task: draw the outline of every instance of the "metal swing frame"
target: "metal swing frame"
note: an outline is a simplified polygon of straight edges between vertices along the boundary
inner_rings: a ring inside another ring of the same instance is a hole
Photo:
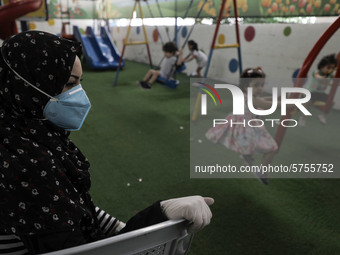
[[[127,31],[127,33],[124,40],[123,45],[122,53],[120,57],[113,86],[116,86],[117,84],[119,73],[121,66],[122,61],[125,51],[126,46],[133,45],[146,45],[149,62],[151,68],[152,66],[152,62],[150,50],[149,43],[144,23],[144,18],[141,6],[140,0],[135,0],[134,6],[130,16],[129,25]],[[133,14],[136,10],[138,5],[140,17],[141,15],[143,33],[144,35],[144,41],[138,41],[130,42],[128,41],[131,30],[131,22],[133,18]]]

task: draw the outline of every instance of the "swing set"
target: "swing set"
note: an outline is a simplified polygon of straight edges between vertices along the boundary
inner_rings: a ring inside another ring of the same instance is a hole
[[[155,24],[154,26],[157,32],[162,45],[164,45],[164,42],[162,38],[161,33],[160,33],[157,25]],[[152,19],[153,18],[154,20],[154,16],[150,7],[149,3],[146,1],[147,7],[149,11],[149,13]],[[169,38],[169,35],[167,29],[166,30],[166,31],[168,35]],[[162,13],[160,13],[161,15],[162,18]],[[158,2],[157,0],[157,4],[159,4]]]
[[[237,48],[238,54],[238,58],[239,72],[241,75],[242,71],[242,65],[241,48],[239,31],[238,16],[237,4],[236,0],[233,0],[234,15],[235,21],[236,43],[232,44],[216,44],[217,35],[219,30],[222,18],[225,8],[226,0],[223,0],[220,7],[219,14],[213,38],[211,45],[210,51],[209,52],[207,65],[205,68],[204,76],[202,77],[206,78],[208,73],[213,53],[215,49],[236,48]],[[192,117],[192,121],[195,121],[197,117],[198,110],[201,102],[201,91],[199,91],[197,97]]]
[[[149,43],[146,32],[143,19],[144,19],[142,10],[140,2],[142,0],[135,0],[135,2],[130,19],[128,28],[127,33],[124,40],[122,54],[121,54],[113,86],[116,86],[118,80],[119,72],[121,65],[121,61],[122,61],[126,46],[131,45],[139,45],[146,44],[147,50],[149,60],[150,68],[152,68],[152,61],[150,52]],[[133,16],[133,14],[136,10],[138,4],[139,12],[142,22],[142,27],[144,35],[144,41],[132,42],[127,42],[131,31],[131,23]],[[182,45],[181,49],[183,49],[188,41],[199,18],[202,12],[204,7],[208,0],[204,0],[204,2],[201,7],[195,18],[195,21],[188,34],[188,35]],[[156,81],[168,87],[172,88],[176,88],[180,82],[175,79],[166,79],[159,77]],[[177,16],[176,18],[175,29],[175,33],[173,41],[177,42],[177,34],[181,31],[182,27],[178,28],[177,25]],[[179,66],[174,66],[176,69],[175,73],[179,73],[186,69],[185,64],[183,63]],[[193,0],[190,0],[190,2],[182,19],[186,18],[193,3]],[[158,34],[161,41],[162,45],[165,45],[163,39],[157,25],[155,25]],[[151,17],[154,18],[154,16],[150,7],[148,1],[143,1],[147,3],[146,4],[149,11]],[[164,17],[159,4],[158,0],[155,0],[161,17]],[[167,36],[170,42],[171,41],[169,33],[167,29],[166,30]],[[163,57],[158,66],[160,66],[161,62],[163,61],[164,57]],[[177,0],[176,5],[177,7]]]
[[[324,46],[340,27],[340,16],[331,25],[322,35],[311,50],[304,62],[295,80],[294,87],[302,87],[305,79],[313,63],[320,52]],[[337,70],[332,83],[331,88],[327,100],[325,104],[318,106],[324,113],[328,113],[332,107],[334,98],[338,87],[339,83],[340,73],[340,53],[337,56]],[[286,127],[279,125],[275,137],[277,143],[279,148],[280,148],[286,131]],[[294,110],[292,110],[287,112],[287,115],[281,117],[281,123],[285,120],[290,118]],[[298,98],[299,94],[297,93],[292,93],[289,97],[293,99]]]
[[[205,0],[201,7],[199,11],[196,15],[194,23],[184,41],[181,47],[182,51],[185,47],[194,29],[195,25],[201,14],[205,5],[207,2],[207,0]],[[158,77],[156,81],[171,88],[175,88],[179,85],[179,81],[175,79],[167,79],[160,77]],[[179,73],[185,70],[187,68],[186,67],[183,61],[178,67],[177,62],[174,68],[176,68],[175,73]],[[173,41],[177,43],[177,35],[181,30],[184,27],[177,28],[177,23],[176,21],[175,30],[175,35]],[[183,17],[184,20],[186,18],[191,7],[193,2],[193,0],[191,0],[189,4]],[[159,64],[159,67],[164,58],[164,57],[163,57]]]
[[[129,24],[125,38],[123,44],[122,54],[121,55],[118,63],[118,67],[116,71],[116,74],[113,86],[116,86],[118,79],[119,73],[120,68],[121,70],[121,65],[122,61],[125,51],[126,46],[133,45],[146,45],[149,62],[150,67],[152,67],[152,62],[148,39],[144,23],[144,18],[140,2],[142,0],[135,0],[135,1],[132,12],[130,17]],[[142,22],[142,28],[144,36],[144,41],[128,41],[131,30],[131,24],[133,16],[137,8],[138,5],[139,12]]]
[[[319,39],[309,53],[304,62],[295,80],[294,87],[303,87],[305,79],[313,63],[320,52],[324,46],[340,27],[340,16],[335,21],[324,33]],[[240,45],[239,32],[237,18],[237,11],[236,0],[233,0],[235,15],[236,34],[237,42],[236,44],[224,45],[215,45],[215,43],[220,24],[221,19],[225,4],[225,0],[221,4],[220,12],[209,54],[208,59],[208,63],[204,74],[204,78],[206,78],[208,73],[213,51],[215,49],[227,48],[231,48],[236,47],[238,50],[239,63],[239,68],[240,74],[242,71],[241,50]],[[329,112],[333,105],[333,101],[338,87],[340,82],[338,78],[340,78],[340,52],[337,56],[337,69],[336,73],[332,82],[331,88],[326,103],[322,102],[316,101],[313,105],[319,108],[326,114]],[[279,125],[275,137],[278,147],[280,148],[286,131],[286,127],[282,125]],[[192,117],[192,121],[196,121],[198,110],[200,105],[201,99],[201,92],[198,93]],[[294,112],[293,108],[292,110],[288,110],[286,115],[281,117],[281,122],[287,119],[290,119]],[[292,93],[289,97],[292,99],[300,97],[298,93]]]

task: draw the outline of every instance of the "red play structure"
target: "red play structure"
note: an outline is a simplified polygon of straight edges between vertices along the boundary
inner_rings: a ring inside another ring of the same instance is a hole
[[[303,87],[303,79],[297,79],[300,78],[306,78],[309,70],[311,66],[321,50],[328,41],[335,33],[340,27],[340,15],[335,21],[324,33],[319,39],[314,46],[308,55],[303,64],[298,74],[294,87]],[[339,79],[334,79],[326,104],[321,108],[326,114],[330,111],[337,88],[339,84]],[[275,139],[279,147],[282,142],[286,131],[286,127],[280,125],[276,133]],[[337,70],[334,78],[340,78],[340,52],[337,57],[338,64],[337,65]],[[291,115],[291,111],[288,111],[286,116],[283,116],[281,120],[289,119]],[[291,94],[290,98],[296,98],[299,96],[296,92]]]
[[[0,39],[4,40],[8,37],[17,33],[17,27],[15,21],[16,19],[29,13],[38,10],[41,6],[43,2],[41,1],[43,0],[23,0],[19,1],[15,0],[10,0],[9,4],[4,5],[0,7]]]

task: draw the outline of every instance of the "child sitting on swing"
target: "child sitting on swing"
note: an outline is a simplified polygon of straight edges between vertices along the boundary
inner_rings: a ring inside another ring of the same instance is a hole
[[[167,43],[163,45],[163,50],[165,59],[162,62],[160,70],[158,70],[150,69],[146,74],[143,80],[139,81],[139,85],[144,89],[151,89],[151,85],[160,78],[163,79],[167,79],[167,80],[171,79],[174,74],[176,70],[176,65],[180,66],[182,64],[183,60],[182,55],[183,51],[181,50],[180,50],[177,58],[177,55],[178,49],[175,43],[173,42],[167,42]]]
[[[318,101],[325,104],[328,98],[328,93],[325,92],[332,83],[333,73],[337,66],[337,60],[335,54],[331,54],[323,57],[320,61],[317,66],[318,70],[312,73],[312,80],[307,88],[311,91],[311,100],[307,103],[306,103],[305,107],[308,108],[314,103]],[[299,119],[299,126],[302,127],[306,125],[306,115],[301,115]],[[319,120],[322,124],[326,124],[326,115],[323,111],[318,116]]]

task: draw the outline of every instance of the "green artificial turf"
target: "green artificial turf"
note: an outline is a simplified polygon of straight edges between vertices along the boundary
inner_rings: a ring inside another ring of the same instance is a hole
[[[149,66],[127,61],[124,70],[120,72],[117,87],[112,86],[116,73],[112,71],[93,71],[84,67],[84,79],[82,83],[92,103],[92,108],[81,130],[71,134],[71,138],[91,162],[92,184],[91,193],[96,204],[111,214],[124,221],[137,212],[157,200],[197,194],[214,197],[216,203],[212,206],[213,218],[211,224],[195,235],[189,254],[201,255],[214,254],[340,254],[340,181],[336,179],[270,179],[270,186],[264,186],[256,178],[244,179],[190,179],[190,99],[189,78],[182,74],[176,75],[181,83],[175,91],[157,83],[149,90],[143,90],[135,83],[148,71]],[[332,111],[329,116],[329,124],[323,127],[315,118],[308,119],[307,127],[289,130],[274,163],[286,162],[305,163],[323,160],[328,163],[335,163],[336,169],[340,166],[339,141],[340,112]],[[241,163],[237,154],[225,149],[226,158]]]

